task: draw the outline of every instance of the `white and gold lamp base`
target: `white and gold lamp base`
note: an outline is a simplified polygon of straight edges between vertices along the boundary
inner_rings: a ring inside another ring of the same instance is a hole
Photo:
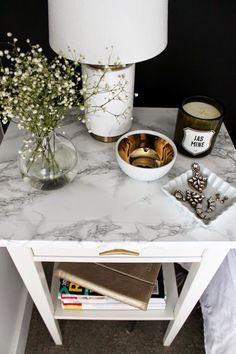
[[[112,142],[117,141],[120,136],[129,131],[132,125],[132,121],[134,89],[135,64],[125,65],[115,65],[107,67],[82,64],[83,86],[83,93],[85,100],[85,123],[88,130],[95,139],[104,142]],[[98,90],[96,94],[92,94],[94,90]]]

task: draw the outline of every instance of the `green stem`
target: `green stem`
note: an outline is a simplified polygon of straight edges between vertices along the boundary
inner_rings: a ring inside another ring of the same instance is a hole
[[[53,172],[54,176],[58,170],[59,172],[59,166],[55,159],[55,146],[56,148],[55,140],[55,136],[54,133],[52,137],[47,136],[45,137],[39,137],[39,140],[31,156],[29,161],[27,163],[27,171],[28,173],[30,169],[34,163],[37,157],[38,153],[41,153],[42,155],[43,166],[41,166],[46,168],[46,167]],[[51,139],[53,139],[52,143],[53,147],[51,149]],[[40,147],[42,151],[39,151]]]

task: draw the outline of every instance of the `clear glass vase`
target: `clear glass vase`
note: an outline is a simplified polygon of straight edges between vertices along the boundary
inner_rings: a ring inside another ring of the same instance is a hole
[[[20,172],[24,180],[32,185],[34,188],[42,190],[52,190],[60,188],[69,183],[74,179],[78,171],[78,155],[75,147],[69,139],[52,131],[51,135],[45,136],[25,138],[24,143],[20,152],[18,160]]]

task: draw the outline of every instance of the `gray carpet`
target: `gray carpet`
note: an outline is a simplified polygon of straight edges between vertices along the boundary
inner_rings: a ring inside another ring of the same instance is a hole
[[[162,342],[163,337],[168,324],[167,321],[137,321],[132,331],[132,322],[126,321],[80,321],[66,320],[60,321],[60,325],[63,337],[63,346],[56,346],[53,341],[36,308],[34,306],[25,354],[119,354],[146,354],[157,353],[170,354],[174,353],[183,354],[204,354],[203,323],[200,307],[195,308],[173,342],[170,347],[163,347]]]

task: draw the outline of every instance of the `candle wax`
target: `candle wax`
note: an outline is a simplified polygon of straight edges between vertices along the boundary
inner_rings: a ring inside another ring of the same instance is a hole
[[[215,107],[207,103],[202,102],[198,101],[194,101],[196,102],[189,102],[184,105],[183,108],[187,113],[197,118],[206,119],[214,119],[220,117],[221,115],[220,111]]]

